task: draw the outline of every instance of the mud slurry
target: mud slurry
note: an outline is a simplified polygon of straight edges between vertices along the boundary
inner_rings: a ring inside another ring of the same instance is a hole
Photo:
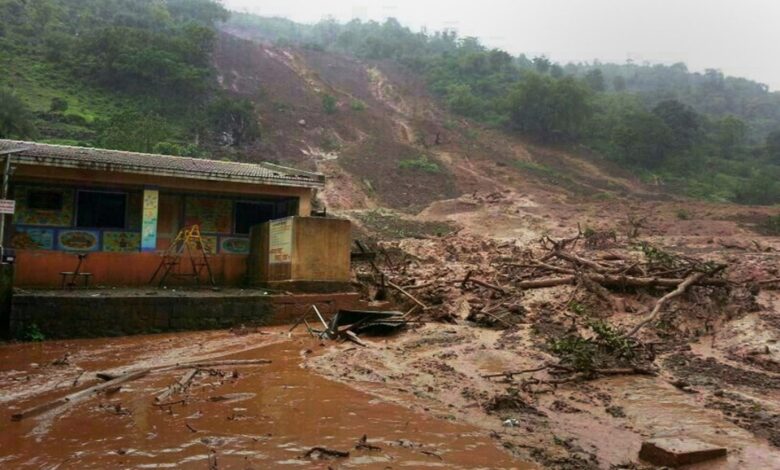
[[[251,334],[237,338],[229,333],[187,333],[178,335],[48,343],[37,367],[30,368],[28,347],[4,346],[0,351],[5,361],[2,382],[3,391],[45,381],[47,375],[56,375],[68,383],[56,391],[8,401],[0,417],[3,423],[0,438],[0,465],[5,468],[208,468],[215,459],[219,468],[473,468],[533,468],[500,449],[484,430],[410,410],[326,379],[300,366],[302,358],[324,347],[308,338],[290,338],[278,331],[271,334]],[[101,395],[68,408],[18,422],[10,422],[11,413],[78,389],[70,387],[77,367],[86,366],[91,353],[80,356],[75,352],[104,351],[110,344],[113,351],[106,363],[89,366],[87,375],[111,366],[148,363],[153,354],[173,356],[173,351],[190,354],[187,344],[199,344],[204,356],[234,359],[270,358],[273,362],[267,365],[222,368],[200,372],[184,395],[173,395],[164,406],[155,405],[153,396],[178,379],[183,371],[154,374],[127,384],[114,394]],[[303,454],[315,446],[349,452],[348,458],[317,460],[318,454],[304,459]],[[49,363],[70,350],[67,366],[54,366]],[[355,449],[362,435],[366,435],[371,448]]]
[[[712,388],[701,387],[696,379],[692,389],[684,391],[670,384],[680,369],[673,364],[684,351],[672,353],[658,361],[669,366],[657,377],[633,376],[601,379],[588,382],[563,384],[542,393],[525,393],[519,380],[487,379],[480,375],[510,370],[530,369],[552,359],[535,346],[531,325],[519,325],[516,330],[498,331],[467,326],[434,324],[426,326],[398,337],[376,342],[369,348],[342,348],[309,359],[307,366],[413,409],[456,422],[464,422],[490,431],[494,439],[519,458],[533,460],[545,468],[644,468],[636,458],[642,441],[650,437],[673,436],[688,437],[728,447],[730,453],[726,459],[708,463],[707,469],[780,468],[780,449],[773,440],[773,429],[759,424],[774,422],[776,412],[764,410],[762,415],[740,390],[750,391],[768,409],[778,409],[777,394],[741,375],[729,382],[715,380]],[[682,375],[706,381],[714,377],[706,367],[696,372],[694,367]],[[732,403],[737,399],[731,394],[739,394],[741,406],[719,405],[712,400]],[[545,371],[524,375],[546,379]]]

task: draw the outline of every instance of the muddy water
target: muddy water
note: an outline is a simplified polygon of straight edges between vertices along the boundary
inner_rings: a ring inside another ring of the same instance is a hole
[[[761,439],[725,420],[719,411],[707,409],[705,405],[696,401],[700,398],[695,394],[687,394],[675,389],[671,385],[659,383],[656,379],[643,377],[621,377],[605,380],[603,384],[610,388],[615,398],[614,403],[623,407],[629,422],[636,429],[648,430],[646,437],[686,437],[726,447],[729,451],[728,458],[689,467],[714,470],[727,469],[780,469],[780,452]]]
[[[154,407],[154,395],[179,378],[183,371],[154,374],[126,385],[117,393],[88,400],[63,411],[12,423],[9,416],[16,410],[73,392],[74,388],[48,393],[24,400],[7,400],[0,412],[0,467],[7,468],[206,468],[210,453],[216,457],[219,468],[486,468],[531,468],[497,448],[485,432],[471,427],[422,415],[322,378],[300,367],[302,351],[321,348],[309,339],[298,338],[279,342],[280,335],[252,339],[190,334],[20,346],[30,354],[19,354],[19,346],[0,347],[2,393],[15,391],[8,377],[32,376],[29,382],[41,384],[48,373],[40,372],[41,367],[71,350],[70,360],[91,372],[130,363],[159,363],[168,351],[236,351],[220,358],[271,358],[273,364],[238,368],[224,369],[225,375],[200,373],[193,382],[185,403]],[[315,445],[350,452],[350,458],[315,462],[300,456]],[[353,447],[364,433],[380,450],[357,450]],[[252,343],[272,343],[248,350]],[[49,367],[52,374],[71,377]],[[173,396],[171,402],[185,397]]]

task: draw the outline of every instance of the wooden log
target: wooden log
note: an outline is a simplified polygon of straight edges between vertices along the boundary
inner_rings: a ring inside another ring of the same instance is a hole
[[[368,347],[368,345],[359,338],[354,332],[347,330],[345,332],[345,337],[349,340],[363,347]]]
[[[595,273],[589,273],[584,275],[589,279],[604,286],[611,287],[676,287],[685,280],[683,279],[673,278],[641,277],[615,275],[607,275]],[[572,284],[576,283],[576,276],[571,275],[557,278],[551,278],[531,280],[517,282],[515,286],[522,289],[529,289],[549,287]],[[723,286],[729,284],[726,279],[710,278],[703,279],[703,276],[697,280],[697,284],[712,286]]]
[[[425,304],[418,300],[418,299],[401,287],[389,280],[387,280],[387,284],[397,290],[418,305],[425,310],[428,308]]]
[[[180,363],[172,365],[155,367],[150,369],[152,371],[157,371],[176,370],[192,368],[203,369],[214,367],[229,366],[243,366],[269,364],[273,362],[268,359],[250,359],[248,360],[222,360],[199,362],[190,362]]]
[[[17,421],[36,416],[65,405],[69,403],[73,403],[85,398],[90,395],[119,385],[123,383],[141,378],[149,373],[151,369],[143,369],[134,372],[130,372],[108,381],[68,395],[64,397],[24,410],[19,413],[12,415],[12,420]]]
[[[171,365],[164,365],[134,370],[129,370],[118,376],[102,372],[97,373],[97,377],[115,377],[108,381],[65,396],[61,398],[27,409],[12,415],[12,420],[17,421],[36,416],[69,403],[77,402],[94,394],[116,388],[124,383],[141,378],[152,372],[186,369],[192,368],[200,369],[230,365],[235,366],[241,366],[263,364],[268,364],[273,361],[266,359],[253,359],[251,360],[228,360],[180,363]]]
[[[689,287],[702,279],[707,273],[698,272],[691,275],[677,285],[677,288],[673,291],[668,293],[658,300],[649,315],[626,334],[623,336],[627,338],[636,334],[639,330],[647,324],[653,321],[660,312],[664,305],[670,300],[684,293]]]
[[[546,369],[550,367],[547,363],[543,365],[529,369],[514,371],[507,371],[499,373],[481,375],[482,378],[508,377],[511,377],[515,375],[519,375],[527,373],[531,373],[541,371]]]
[[[563,259],[572,263],[580,265],[589,267],[597,272],[602,273],[606,272],[609,268],[602,265],[591,260],[586,259],[570,253],[561,251],[556,251],[552,254],[558,258]]]
[[[21,421],[21,420],[39,415],[56,408],[64,405],[68,403],[68,400],[65,398],[61,398],[35,407],[29,408],[18,413],[13,414],[11,418],[13,422],[14,421]]]
[[[476,284],[480,286],[494,290],[506,296],[506,290],[501,287],[497,286],[475,278],[468,276],[463,280],[462,285],[464,285],[468,282]]]

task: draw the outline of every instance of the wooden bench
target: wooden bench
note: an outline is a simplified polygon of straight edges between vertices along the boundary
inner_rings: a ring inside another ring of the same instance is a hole
[[[78,286],[77,279],[83,279],[83,286],[84,288],[88,287],[92,274],[87,272],[81,272],[81,269],[83,262],[87,255],[86,253],[81,253],[77,255],[78,257],[78,262],[74,271],[70,272],[60,272],[61,280],[61,289],[72,289]]]

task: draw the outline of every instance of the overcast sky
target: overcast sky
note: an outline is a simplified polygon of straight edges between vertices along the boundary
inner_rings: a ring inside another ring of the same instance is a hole
[[[488,46],[502,48],[513,54],[525,53],[531,57],[543,54],[557,62],[580,61],[624,62],[629,58],[637,62],[668,63],[685,62],[693,72],[715,67],[728,75],[743,76],[769,85],[772,90],[780,90],[780,60],[776,57],[780,44],[780,0],[385,0],[342,0],[320,1],[288,0],[222,0],[228,8],[268,16],[283,16],[299,22],[312,23],[329,16],[345,22],[353,18],[381,20],[393,16],[416,31],[425,26],[428,30],[455,29],[463,36],[477,36]]]

